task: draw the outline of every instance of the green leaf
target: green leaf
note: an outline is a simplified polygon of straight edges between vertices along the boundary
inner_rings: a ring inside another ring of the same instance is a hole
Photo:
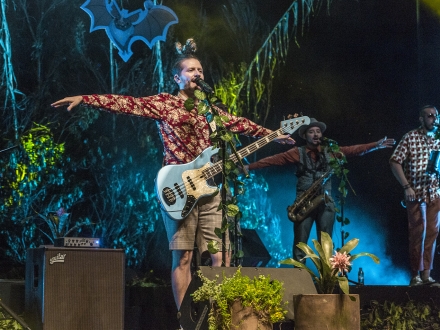
[[[330,265],[330,261],[329,260],[333,254],[333,244],[332,239],[329,234],[325,232],[321,232],[321,242],[322,250],[324,254],[321,258],[322,260],[324,256],[325,263],[328,265]]]
[[[243,258],[244,256],[244,252],[242,250],[238,250],[236,254],[235,255],[236,258]]]
[[[376,256],[373,254],[365,252],[362,252],[351,256],[350,259],[350,261],[353,261],[360,257],[364,256],[368,256],[368,257],[372,258],[375,263],[378,264],[380,263],[380,259]]]
[[[199,90],[195,90],[194,93],[194,94],[197,98],[198,99],[201,101],[207,100],[206,99],[206,94],[203,92]]]
[[[346,277],[342,276],[338,276],[338,278],[339,286],[344,293],[345,294],[349,294],[349,288],[348,279]]]
[[[215,228],[214,232],[217,237],[222,238],[222,232],[221,228]]]
[[[355,238],[354,238],[348,242],[340,249],[340,253],[342,253],[346,252],[348,255],[359,243],[359,239]]]
[[[233,217],[239,213],[239,211],[240,211],[238,206],[234,204],[229,204],[227,207],[227,214],[229,217]]]
[[[318,279],[318,278],[314,272],[304,264],[293,259],[293,258],[289,258],[279,262],[279,264],[290,265],[292,265],[298,268],[300,268],[305,270],[310,273],[310,275],[314,278]]]
[[[219,100],[217,96],[213,95],[209,97],[209,102],[212,104],[214,104]]]
[[[230,120],[230,118],[224,115],[222,116],[220,116],[221,121],[225,123],[229,122]]]
[[[188,98],[184,103],[185,109],[188,111],[192,111],[190,110],[194,109],[195,103],[194,105],[194,100],[192,98]]]
[[[208,242],[208,251],[212,254],[214,254],[220,251],[219,245],[220,246],[219,242],[213,240]]]
[[[204,115],[209,112],[210,108],[204,103],[203,102],[199,102],[198,107],[197,105],[198,114],[200,115]]]

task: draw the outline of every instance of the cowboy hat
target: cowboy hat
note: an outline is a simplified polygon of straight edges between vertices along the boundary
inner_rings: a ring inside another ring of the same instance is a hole
[[[315,118],[310,118],[310,124],[301,126],[298,131],[299,136],[304,139],[304,135],[309,128],[314,127],[319,127],[322,133],[326,130],[326,124],[322,122],[317,121]]]

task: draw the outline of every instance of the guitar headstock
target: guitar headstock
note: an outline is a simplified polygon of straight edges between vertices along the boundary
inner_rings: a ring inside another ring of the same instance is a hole
[[[282,121],[280,125],[284,133],[289,134],[293,134],[297,129],[303,125],[307,125],[310,124],[310,118],[307,116],[303,116],[301,117],[296,117]]]

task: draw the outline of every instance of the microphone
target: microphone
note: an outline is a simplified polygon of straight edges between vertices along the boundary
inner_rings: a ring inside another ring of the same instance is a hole
[[[321,137],[321,144],[330,146],[334,145],[338,145],[337,141],[324,137]]]
[[[207,93],[209,94],[213,93],[213,89],[202,79],[201,80],[200,76],[196,75],[192,80],[194,82],[200,87],[202,91]]]

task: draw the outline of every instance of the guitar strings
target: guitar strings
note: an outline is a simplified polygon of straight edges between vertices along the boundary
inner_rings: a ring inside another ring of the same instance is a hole
[[[279,136],[285,133],[285,126],[271,133],[265,137],[238,151],[237,153],[240,157],[240,159],[246,157],[241,155],[243,152],[247,150],[249,154],[257,150],[273,140],[277,136]],[[201,183],[213,177],[220,172],[222,165],[218,165],[222,162],[220,161],[203,170],[201,175],[198,175],[192,178],[192,183],[196,186]],[[173,199],[176,195],[180,195],[179,191],[187,190],[184,181],[173,188],[169,188],[165,193],[166,199]],[[236,160],[236,155],[234,153],[230,158],[234,163]],[[259,145],[262,141],[263,145]],[[257,148],[254,147],[257,146]]]
[[[273,132],[267,136],[259,140],[244,148],[237,152],[242,160],[242,158],[246,157],[241,155],[244,151],[248,150],[248,153],[251,153],[257,150],[273,140],[271,135],[274,135],[275,137],[286,133],[285,128],[286,130],[287,124],[286,127],[283,127]],[[220,172],[222,165],[218,165],[222,162],[220,161],[203,170],[201,175],[196,176],[192,181],[195,186],[202,182],[207,180],[213,177]],[[169,188],[165,193],[165,195],[168,199],[172,198],[176,198],[176,194],[180,195],[179,191],[183,190],[187,191],[186,186],[184,181],[182,183],[173,188]],[[291,125],[290,130],[296,126],[300,127],[299,121],[297,121],[296,125]],[[235,154],[230,157],[235,163],[236,159],[236,155]],[[212,174],[210,173],[214,168],[215,170]],[[260,147],[259,143],[264,142]],[[257,148],[254,147],[257,146]]]

